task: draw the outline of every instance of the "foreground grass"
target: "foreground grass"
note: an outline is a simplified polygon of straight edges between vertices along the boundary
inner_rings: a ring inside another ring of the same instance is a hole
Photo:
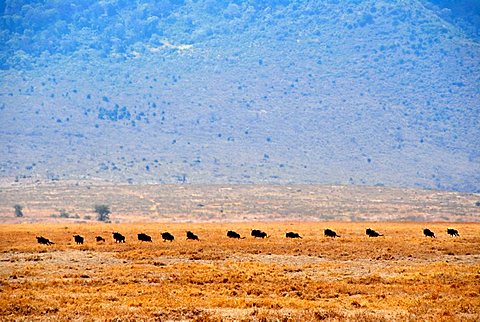
[[[444,232],[449,225],[438,223],[269,223],[214,224],[161,224],[24,225],[0,225],[0,320],[33,320],[110,319],[143,320],[341,320],[371,321],[394,320],[451,320],[480,321],[480,224],[454,224],[462,236],[453,239]],[[267,239],[254,239],[248,235],[251,228],[263,229],[272,236]],[[111,237],[111,231],[119,231],[127,237],[127,244],[115,244]],[[363,234],[367,226],[384,233],[386,237],[368,238]],[[35,238],[41,234],[57,243],[52,246],[37,245]],[[140,231],[153,236],[153,243],[141,243],[135,239]],[[333,228],[342,237],[335,239],[323,237],[323,228]],[[162,231],[169,231],[176,236],[175,242],[162,242],[160,236]],[[226,238],[226,230],[235,230],[247,239],[233,240]],[[296,231],[305,238],[298,240],[287,240],[283,235],[288,231]],[[191,230],[200,236],[200,241],[185,241],[185,230]],[[422,229],[427,226],[437,234],[436,240],[422,236]],[[75,245],[72,237],[75,233],[86,237],[85,245]],[[107,243],[95,243],[96,234],[105,237]]]

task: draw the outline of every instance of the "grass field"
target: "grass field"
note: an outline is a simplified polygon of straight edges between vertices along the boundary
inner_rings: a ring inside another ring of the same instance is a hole
[[[349,320],[360,321],[480,321],[480,223],[420,223],[274,222],[228,223],[119,224],[22,224],[0,225],[0,320],[189,320],[212,321],[222,320],[337,321]],[[272,236],[266,239],[254,239],[249,234],[252,228],[262,229]],[[126,236],[126,244],[114,244],[111,231],[118,231]],[[378,238],[366,237],[364,231],[368,226],[386,235]],[[46,246],[37,244],[35,237],[40,235],[50,238],[56,245]],[[135,235],[141,232],[152,235],[153,243],[140,243]],[[342,237],[333,239],[322,236],[324,227],[333,229]],[[226,237],[226,230],[234,229],[246,239],[233,240]],[[162,231],[169,231],[177,238],[172,242],[162,242],[160,236]],[[186,241],[185,230],[192,230],[200,237],[200,241]],[[304,239],[292,240],[284,237],[286,231],[297,231]],[[421,230],[426,226],[437,234],[437,239],[424,237]],[[85,245],[76,245],[72,237],[75,233],[86,237]],[[450,226],[459,230],[460,237],[452,238],[445,233]],[[106,243],[95,243],[95,235],[105,236]]]

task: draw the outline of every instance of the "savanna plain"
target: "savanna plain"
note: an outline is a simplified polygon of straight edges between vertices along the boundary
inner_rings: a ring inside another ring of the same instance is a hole
[[[350,222],[303,222],[293,221],[231,223],[32,223],[0,225],[0,320],[110,320],[285,321],[392,321],[480,321],[480,223]],[[270,238],[256,239],[249,235],[254,227],[269,233]],[[118,231],[126,237],[126,243],[116,244],[112,238],[112,231]],[[364,230],[370,227],[385,235],[377,238],[367,238]],[[45,236],[56,244],[49,246],[37,244],[35,236]],[[167,230],[175,236],[174,242],[163,242],[160,233]],[[146,233],[152,237],[152,243],[137,241],[137,233]],[[228,230],[236,230],[245,239],[231,239],[226,236]],[[340,237],[330,238],[323,235],[324,228],[334,229]],[[449,237],[445,231],[449,226],[460,231],[460,237]],[[284,234],[290,230],[299,233],[303,239],[287,239]],[[186,240],[185,234],[188,229],[199,236],[200,241]],[[77,245],[73,239],[74,234],[85,236],[85,244]],[[438,238],[423,237],[423,230],[427,226]],[[94,238],[102,235],[106,241],[97,243]]]

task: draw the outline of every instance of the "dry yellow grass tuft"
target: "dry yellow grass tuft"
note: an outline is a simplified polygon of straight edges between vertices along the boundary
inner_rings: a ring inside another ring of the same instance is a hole
[[[351,223],[259,222],[227,224],[47,224],[0,225],[0,320],[75,320],[112,320],[117,318],[129,320],[157,319],[161,320],[228,321],[272,320],[289,321],[386,321],[397,320],[480,321],[480,224],[455,224],[461,237],[452,238],[446,234],[447,223]],[[265,230],[272,237],[264,239],[255,239],[249,235],[252,228]],[[114,244],[111,231],[118,231],[126,236],[126,244]],[[364,229],[369,227],[378,230],[385,237],[367,238]],[[333,239],[322,236],[324,227],[334,229],[341,237]],[[56,243],[50,246],[36,244],[35,236],[41,235]],[[153,243],[138,242],[136,234],[143,232],[153,237]],[[237,240],[226,238],[227,230],[234,230],[247,238]],[[174,242],[163,242],[159,234],[167,230],[175,236]],[[200,241],[186,240],[185,233],[188,229],[200,236]],[[77,233],[87,238],[84,245],[76,245],[72,238]],[[422,231],[426,226],[436,233],[437,239],[424,237]],[[286,231],[297,231],[303,239],[285,239]],[[105,243],[94,242],[98,234],[106,239]]]

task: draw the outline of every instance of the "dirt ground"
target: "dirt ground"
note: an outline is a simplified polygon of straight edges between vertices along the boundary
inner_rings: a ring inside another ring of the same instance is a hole
[[[50,222],[91,223],[96,221],[94,206],[98,204],[108,205],[112,212],[111,221],[117,223],[140,222],[148,223],[157,222],[218,222],[289,221],[410,221],[480,222],[480,194],[414,189],[378,187],[327,185],[293,185],[285,186],[263,185],[110,185],[89,183],[55,182],[57,183],[24,185],[22,184],[0,185],[0,223],[41,223]],[[24,216],[20,218],[15,217],[13,206],[17,204],[23,207]]]
[[[480,223],[402,223],[380,222],[358,223],[334,222],[248,222],[244,223],[96,224],[26,224],[0,225],[0,320],[114,320],[279,321],[392,321],[480,321]],[[251,229],[261,229],[269,234],[270,238],[256,239],[250,236]],[[111,237],[114,230],[126,236],[126,244],[116,244]],[[36,244],[35,236],[45,236],[56,244],[49,246]],[[369,227],[385,235],[377,238],[367,238],[364,230]],[[175,236],[174,242],[162,242],[160,233],[167,230]],[[322,235],[325,228],[334,229],[341,237],[332,239]],[[152,236],[152,243],[137,241],[137,234],[142,232]],[[246,239],[231,239],[226,236],[227,230],[235,230]],[[458,229],[461,237],[449,237],[445,231],[449,226]],[[185,233],[189,229],[199,236],[200,241],[186,240]],[[299,232],[303,239],[287,239],[284,234],[289,231]],[[424,237],[422,231],[426,226],[435,232],[437,238]],[[85,237],[84,245],[76,245],[73,240],[74,233]],[[95,243],[96,235],[102,235],[107,242]]]

